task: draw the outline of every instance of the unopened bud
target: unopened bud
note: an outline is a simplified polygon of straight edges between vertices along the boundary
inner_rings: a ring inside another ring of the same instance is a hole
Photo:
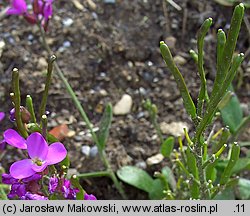
[[[28,22],[32,24],[36,24],[37,22],[37,20],[35,16],[30,14],[25,14],[24,17],[26,20]]]
[[[27,109],[24,107],[22,106],[20,107],[21,115],[22,122],[27,124],[27,122],[28,124],[31,118],[31,115]]]

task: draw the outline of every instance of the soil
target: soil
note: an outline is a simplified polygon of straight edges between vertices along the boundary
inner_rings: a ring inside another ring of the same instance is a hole
[[[209,17],[213,18],[213,26],[206,37],[205,52],[205,67],[209,91],[211,89],[215,73],[216,32],[220,27],[227,31],[232,13],[234,7],[225,7],[212,1],[200,1],[174,0],[182,8],[179,10],[161,0],[117,0],[112,3],[108,3],[104,0],[77,0],[84,7],[81,11],[72,1],[62,0],[55,1],[53,18],[50,22],[47,37],[51,48],[56,54],[58,63],[81,102],[93,125],[97,128],[105,105],[109,102],[115,106],[125,92],[133,98],[132,111],[128,115],[114,116],[106,148],[106,152],[114,170],[126,165],[135,165],[139,163],[145,163],[146,159],[159,152],[160,142],[145,110],[142,105],[143,100],[150,98],[157,106],[159,111],[159,121],[168,123],[180,121],[185,122],[189,125],[189,130],[192,131],[193,126],[183,107],[182,100],[173,78],[163,62],[159,50],[159,44],[160,40],[176,41],[171,45],[172,55],[183,57],[185,61],[179,67],[186,81],[193,99],[196,100],[199,89],[199,82],[196,66],[187,52],[191,49],[196,49],[196,32],[204,20]],[[38,29],[28,23],[21,17],[9,16],[0,18],[0,40],[5,41],[5,46],[0,57],[0,111],[8,112],[12,107],[9,95],[11,91],[11,70],[16,66],[20,71],[20,83],[23,102],[27,94],[31,94],[37,111],[40,102],[45,80],[47,54],[41,45]],[[64,143],[68,149],[72,168],[82,173],[86,172],[103,170],[104,168],[98,156],[86,157],[81,150],[82,145],[95,146],[89,136],[85,125],[59,77],[54,73],[47,109],[50,113],[49,129],[66,122],[70,130],[74,131],[75,135],[65,138]],[[245,20],[243,24],[237,45],[237,51],[246,52],[246,57],[242,65],[242,74],[236,80],[236,90],[241,102],[249,106],[250,90],[249,74],[250,62],[250,33],[249,29],[250,13],[249,8],[245,14]],[[106,177],[83,180],[82,183],[87,192],[95,194],[98,199],[121,199],[111,180]],[[15,150],[8,147],[2,156],[1,164],[7,170],[11,163],[19,157]],[[148,199],[147,194],[124,183],[129,199]],[[157,165],[149,166],[145,168],[150,174],[164,166],[168,162],[166,159]],[[5,118],[0,127],[1,131],[14,125]],[[244,134],[242,139],[250,140],[250,131]]]

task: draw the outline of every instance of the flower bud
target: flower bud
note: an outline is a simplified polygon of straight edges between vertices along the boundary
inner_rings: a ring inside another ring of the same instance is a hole
[[[28,22],[32,24],[36,24],[37,22],[37,20],[35,16],[30,14],[25,14],[24,17],[26,20]]]
[[[24,123],[29,123],[30,119],[31,119],[31,115],[27,109],[25,107],[21,106],[20,108],[22,121]]]
[[[31,115],[27,109],[25,107],[21,106],[20,105],[20,109],[22,122],[27,124],[27,122],[28,124],[31,118]],[[13,123],[16,119],[15,116],[15,108],[14,108],[12,109],[11,109],[9,113],[10,115],[10,119]]]

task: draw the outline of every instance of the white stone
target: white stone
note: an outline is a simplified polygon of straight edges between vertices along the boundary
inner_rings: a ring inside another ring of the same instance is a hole
[[[188,127],[187,123],[183,122],[172,122],[169,124],[165,122],[163,122],[160,124],[160,128],[163,134],[173,135],[173,136],[177,137],[181,136],[182,138],[184,135],[184,130],[182,129],[186,128],[188,132]]]
[[[185,65],[187,61],[186,59],[179,55],[178,55],[173,58],[174,62],[178,65]]]
[[[159,153],[155,155],[150,157],[146,160],[146,162],[150,167],[150,165],[159,164],[164,158],[164,156],[160,153]]]
[[[66,18],[64,18],[63,21],[62,21],[64,26],[67,27],[71,26],[73,24],[74,20],[68,17]]]
[[[1,57],[3,50],[6,44],[5,43],[2,39],[0,42],[0,57]]]
[[[113,111],[114,115],[125,115],[129,113],[130,113],[133,101],[132,102],[132,97],[130,95],[126,94],[124,94],[120,100],[120,101],[117,102],[114,107]]]
[[[91,148],[89,146],[85,145],[83,147],[82,145],[81,151],[84,155],[89,156],[90,154],[90,150]]]

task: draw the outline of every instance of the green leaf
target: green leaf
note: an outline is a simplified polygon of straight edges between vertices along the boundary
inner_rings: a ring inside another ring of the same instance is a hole
[[[250,146],[250,142],[241,142],[238,144],[242,147],[249,147]]]
[[[214,200],[235,200],[234,190],[233,192],[232,188],[228,188],[226,189],[220,193],[215,196]]]
[[[248,199],[249,201],[250,197],[250,180],[242,178],[240,178],[238,183],[237,192],[238,198],[242,200],[246,200]]]
[[[166,167],[163,167],[161,171],[162,173],[166,178],[169,184],[173,190],[176,189],[176,181],[174,175],[172,171],[173,170],[168,167],[168,166],[164,166]]]
[[[233,143],[231,151],[230,158],[226,167],[223,172],[221,177],[220,182],[221,185],[225,185],[228,181],[232,173],[232,171],[236,164],[239,159],[240,151],[240,147],[237,143]]]
[[[198,32],[197,44],[198,52],[198,70],[201,81],[201,85],[199,94],[197,102],[197,115],[201,117],[203,104],[205,99],[208,101],[208,97],[206,83],[205,73],[203,65],[204,63],[203,54],[204,40],[205,36],[209,30],[209,29],[212,24],[212,18],[207,18],[209,19],[206,19],[200,28]]]
[[[109,130],[111,125],[112,119],[112,106],[109,102],[106,107],[103,115],[101,121],[100,125],[100,129],[98,133],[97,133],[99,144],[101,146],[98,146],[100,150],[103,150],[104,148],[109,135]]]
[[[152,185],[154,180],[153,179],[148,173],[143,170],[133,166],[124,166],[117,171],[117,174],[120,179],[126,183],[131,185],[137,188],[147,192],[150,193]]]
[[[227,127],[228,125],[230,130],[233,134],[235,132],[238,127],[241,123],[243,119],[243,112],[239,102],[238,98],[235,93],[225,106],[221,109],[220,108],[221,115],[223,122]]]
[[[235,165],[232,170],[232,173],[236,174],[244,170],[250,170],[250,158],[241,158],[239,159],[238,159]]]
[[[237,0],[213,0],[216,2],[224,6],[232,6],[236,3],[240,1]],[[246,8],[250,8],[250,5],[249,0],[244,0],[246,1],[241,1],[244,5]]]
[[[169,137],[162,143],[160,151],[163,156],[166,157],[170,157],[171,154],[174,146],[174,137],[171,136]]]
[[[152,200],[160,200],[164,198],[164,192],[163,194],[164,186],[161,180],[159,179],[155,179],[154,181],[153,179],[153,183],[150,190],[149,194],[149,198]]]
[[[182,97],[185,108],[188,114],[194,119],[196,118],[196,108],[188,90],[186,84],[182,75],[176,65],[174,61],[171,53],[167,45],[162,41],[160,43],[160,50],[163,58],[166,64],[174,77],[175,81],[176,81],[177,85]]]
[[[235,3],[231,0],[213,0],[216,2],[224,6],[233,6],[234,4]]]

